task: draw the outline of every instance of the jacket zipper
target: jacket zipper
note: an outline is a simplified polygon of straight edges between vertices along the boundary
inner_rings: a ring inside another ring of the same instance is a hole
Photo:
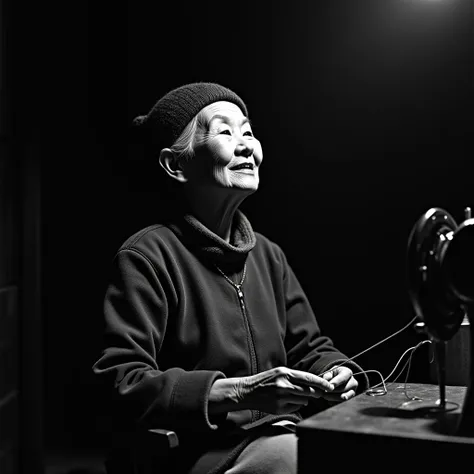
[[[237,284],[233,283],[236,290],[240,305],[241,310],[246,327],[247,331],[247,339],[251,360],[251,371],[252,375],[259,373],[258,367],[258,363],[256,354],[255,343],[254,338],[245,304],[244,294],[241,288],[242,284]],[[258,410],[252,410],[252,422],[260,418],[262,413]]]
[[[215,266],[219,272],[234,288],[236,290],[241,310],[246,327],[247,341],[249,351],[251,367],[251,375],[258,374],[259,370],[258,361],[256,353],[254,336],[251,327],[250,322],[246,308],[244,296],[242,289],[242,285],[245,279],[246,273],[246,263],[245,263],[240,283],[236,283],[231,279],[216,265]],[[262,413],[258,410],[251,410],[251,422],[254,422],[262,417]]]

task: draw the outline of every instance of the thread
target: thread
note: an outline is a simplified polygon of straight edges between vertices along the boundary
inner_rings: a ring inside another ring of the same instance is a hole
[[[376,386],[372,387],[370,387],[364,392],[367,394],[375,396],[384,395],[387,393],[387,389],[384,378],[380,371],[379,371],[372,369],[367,369],[369,370],[365,370],[358,372],[354,373],[353,376],[359,375],[364,373],[366,374],[370,372],[374,372],[381,376],[382,381],[378,384],[376,385],[378,386],[382,384],[383,386],[383,390],[379,393],[373,392],[375,393],[367,393],[375,389]]]
[[[372,349],[378,346],[399,334],[405,330],[413,324],[418,317],[419,316],[415,316],[410,322],[400,329],[378,342],[366,349],[362,351],[350,358],[345,360],[341,363],[325,371],[318,375],[321,377],[335,369],[342,366],[348,362],[352,361],[358,357],[366,353]]]
[[[388,376],[384,378],[380,371],[369,369],[360,371],[353,374],[353,376],[362,374],[373,373],[379,374],[381,378],[381,382],[366,389],[365,394],[373,396],[382,396],[388,393],[386,382],[394,373],[406,354],[410,353],[409,357],[396,377],[388,386],[393,385],[401,375],[408,365],[408,368],[404,384],[404,394],[408,401],[404,403],[404,405],[414,401],[423,401],[423,399],[417,396],[409,397],[407,389],[407,384],[411,366],[412,358],[415,351],[424,344],[433,342],[431,340],[427,339],[405,350]],[[321,378],[325,374],[330,372],[335,368],[340,367],[362,355],[399,334],[412,325],[419,316],[415,316],[410,322],[400,329],[352,357],[320,374]],[[381,385],[383,385],[383,389],[376,390]],[[433,363],[433,358],[429,361]]]
[[[431,343],[430,339],[419,342],[416,346],[413,346],[406,350],[399,359],[394,367],[388,376],[384,378],[380,372],[372,369],[360,371],[352,375],[358,375],[363,373],[374,372],[378,373],[381,377],[382,381],[375,385],[369,387],[365,392],[368,395],[375,396],[379,396],[384,395],[388,392],[386,382],[391,377],[406,354],[411,351],[410,357],[402,368],[400,372],[392,382],[387,386],[393,385],[403,372],[408,364],[409,366],[405,382],[405,395],[409,398],[407,394],[406,387],[407,382],[411,364],[411,360],[416,349],[422,345],[426,343]],[[383,384],[383,390],[377,391],[376,388]],[[411,397],[410,400],[414,400]]]

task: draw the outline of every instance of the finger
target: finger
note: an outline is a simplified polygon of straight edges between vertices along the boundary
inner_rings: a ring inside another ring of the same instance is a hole
[[[300,384],[310,386],[325,391],[330,391],[334,390],[334,385],[323,378],[310,373],[296,370],[290,370],[288,375],[292,381],[300,385]]]
[[[336,393],[341,393],[346,392],[350,390],[356,390],[358,386],[358,384],[357,380],[353,377],[352,377],[345,383],[343,383],[338,386],[336,386],[333,392]]]
[[[334,376],[333,372],[332,371],[328,371],[328,372],[323,373],[322,377],[326,380],[331,380]]]
[[[265,387],[271,391],[276,391],[277,396],[280,398],[287,396],[295,396],[302,397],[306,399],[315,398],[320,398],[324,392],[323,390],[310,386],[306,385],[297,385],[289,381],[288,379],[281,378],[273,384],[267,384]]]
[[[293,384],[289,390],[288,393],[308,399],[320,398],[325,392],[323,390],[310,386],[300,386]]]
[[[352,376],[352,371],[349,369],[345,370],[342,370],[338,371],[335,375],[330,381],[335,387],[337,387],[343,384],[345,385],[351,378]]]
[[[356,393],[355,390],[350,390],[341,394],[341,398],[344,400],[348,400],[354,397]]]
[[[324,393],[322,396],[325,400],[333,402],[341,402],[346,401],[354,397],[355,396],[355,392],[354,390],[350,390],[342,393]]]
[[[353,390],[354,392],[357,390],[358,382],[353,378],[344,384],[339,385],[339,387],[337,387],[331,392],[330,393],[338,394],[339,395],[349,391],[349,390]]]
[[[288,373],[284,376],[279,376],[273,380],[271,380],[259,384],[260,388],[265,390],[269,394],[276,393],[280,398],[289,395],[298,396],[308,398],[320,398],[325,390],[308,385],[299,385],[292,382],[288,376]]]

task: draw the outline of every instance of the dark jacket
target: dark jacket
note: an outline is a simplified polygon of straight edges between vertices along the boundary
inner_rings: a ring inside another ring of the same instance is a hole
[[[301,414],[279,416],[248,410],[237,411],[212,421],[207,414],[208,393],[213,382],[219,378],[251,375],[274,367],[283,366],[319,374],[331,366],[345,361],[347,357],[336,349],[328,337],[321,335],[317,321],[303,290],[279,246],[253,230],[244,215],[237,211],[230,245],[217,236],[188,214],[166,225],[151,226],[135,234],[124,243],[114,258],[110,283],[105,296],[104,310],[106,327],[104,352],[94,366],[95,373],[110,380],[116,390],[117,407],[122,420],[132,422],[144,428],[159,427],[172,429],[185,439],[198,435],[212,445],[213,440],[235,432],[250,433],[253,427],[284,418],[298,422]],[[218,268],[237,284],[244,278],[240,289],[223,276]],[[362,369],[352,361],[349,365],[355,372]]]

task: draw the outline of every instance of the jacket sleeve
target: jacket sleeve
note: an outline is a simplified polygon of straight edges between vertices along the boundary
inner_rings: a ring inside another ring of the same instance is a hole
[[[159,268],[139,250],[126,249],[118,252],[112,265],[112,275],[104,299],[105,332],[103,353],[93,366],[93,370],[111,389],[117,414],[125,424],[148,428],[157,427],[175,430],[208,431],[218,428],[210,420],[207,411],[209,389],[215,380],[225,376],[221,372],[203,370],[189,371],[178,368],[160,369],[158,361],[169,318],[176,304],[176,292],[169,275],[163,268]]]
[[[292,269],[288,263],[283,251],[281,251],[284,272],[283,279],[287,321],[285,343],[288,366],[295,369],[309,372],[319,375],[334,366],[342,364],[350,368],[355,374],[364,371],[359,365],[352,361],[348,361],[349,358],[335,347],[331,338],[322,334],[316,318],[305,293]],[[358,392],[365,390],[368,385],[367,374],[363,373],[356,376],[359,383]]]

